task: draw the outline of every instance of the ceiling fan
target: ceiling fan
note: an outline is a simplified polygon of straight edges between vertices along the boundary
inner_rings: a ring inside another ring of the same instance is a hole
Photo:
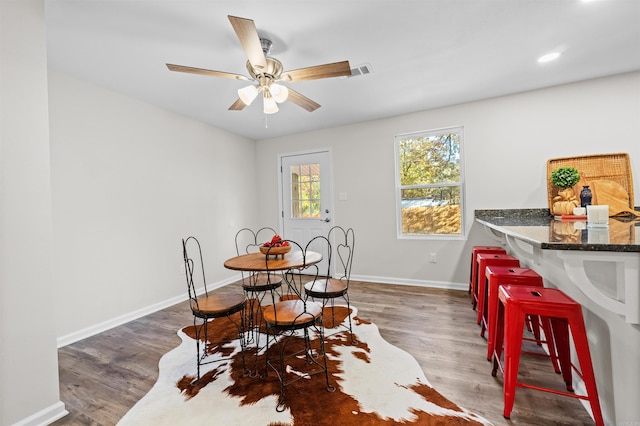
[[[351,75],[351,69],[348,61],[344,61],[285,71],[280,61],[268,55],[272,44],[271,40],[259,37],[253,20],[232,16],[227,16],[248,58],[246,65],[250,77],[238,74],[171,64],[166,64],[168,69],[172,71],[251,81],[257,83],[238,89],[239,98],[227,109],[232,110],[241,110],[252,103],[260,92],[263,98],[263,110],[265,114],[272,114],[278,111],[277,104],[289,100],[311,113],[321,105],[290,88],[278,83],[286,83]]]

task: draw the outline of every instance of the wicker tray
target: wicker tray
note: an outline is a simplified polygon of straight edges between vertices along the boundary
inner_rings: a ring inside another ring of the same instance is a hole
[[[558,195],[559,188],[551,183],[551,172],[560,167],[574,167],[579,171],[581,178],[577,185],[572,188],[578,197],[583,186],[589,185],[593,193],[593,204],[610,204],[610,215],[623,214],[639,215],[634,210],[634,202],[633,181],[628,153],[614,153],[612,154],[603,154],[551,159],[547,161],[547,173],[548,199],[550,211],[552,211],[553,198]]]

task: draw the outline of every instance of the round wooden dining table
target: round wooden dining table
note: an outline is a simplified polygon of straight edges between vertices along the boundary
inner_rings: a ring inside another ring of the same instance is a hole
[[[226,260],[224,263],[225,268],[233,270],[257,272],[278,271],[284,271],[292,269],[298,269],[319,263],[322,259],[322,254],[311,251],[307,251],[304,257],[302,251],[292,251],[285,254],[283,258],[271,256],[267,259],[266,255],[259,252],[241,255]]]

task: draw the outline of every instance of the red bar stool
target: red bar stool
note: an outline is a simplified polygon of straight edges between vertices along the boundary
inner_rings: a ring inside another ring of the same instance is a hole
[[[528,268],[490,265],[486,267],[487,297],[486,309],[481,319],[481,323],[482,329],[480,334],[484,337],[484,332],[487,331],[487,360],[491,360],[494,350],[495,345],[496,323],[496,316],[498,308],[498,286],[502,284],[517,285],[526,285],[530,286],[543,287],[543,278],[532,269]],[[538,316],[531,319],[529,328],[533,333],[536,341],[539,345],[543,342],[540,338]],[[554,349],[552,340],[551,343],[550,351]],[[548,336],[547,331],[545,331],[545,336]]]
[[[519,260],[515,257],[507,254],[493,253],[479,253],[477,256],[477,279],[474,286],[474,296],[475,302],[473,307],[478,309],[478,319],[477,323],[480,324],[481,312],[484,309],[486,297],[486,267],[490,265],[503,266],[520,267]]]
[[[493,359],[494,363],[492,373],[494,377],[499,367],[504,377],[504,417],[509,419],[514,403],[516,387],[520,386],[589,401],[596,426],[604,425],[600,407],[581,305],[558,289],[530,286],[522,286],[500,285],[498,293],[499,303],[496,327],[496,339]],[[542,387],[518,382],[518,371],[521,354],[524,322],[527,315],[538,315],[550,321],[567,392]],[[575,371],[584,382],[587,396],[575,394],[572,384],[572,371]],[[569,336],[571,335],[581,370],[581,373],[571,362]],[[504,342],[504,366],[500,363]]]
[[[476,293],[474,290],[474,284],[477,279],[477,255],[480,253],[500,253],[505,254],[507,253],[505,249],[499,246],[473,246],[472,250],[471,259],[470,271],[469,294],[471,294],[473,290],[475,295]],[[475,308],[476,299],[472,299],[472,303]]]

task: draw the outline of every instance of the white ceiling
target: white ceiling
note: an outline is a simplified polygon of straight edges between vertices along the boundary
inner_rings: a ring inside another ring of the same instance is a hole
[[[415,0],[274,0],[268,1],[216,0],[45,0],[49,67],[245,137],[257,140],[370,120],[636,70],[640,70],[640,0]],[[265,117],[259,101],[238,112],[226,109],[237,99],[237,90],[248,82],[168,71],[165,62],[247,75],[245,55],[226,15],[254,19],[258,32],[274,41],[270,55],[279,59],[287,70],[349,59],[352,68],[367,63],[373,72],[365,77],[336,78],[290,83],[291,87],[323,106],[311,113],[288,101],[280,106],[280,112]],[[559,60],[541,66],[536,58],[553,50],[563,51]]]

